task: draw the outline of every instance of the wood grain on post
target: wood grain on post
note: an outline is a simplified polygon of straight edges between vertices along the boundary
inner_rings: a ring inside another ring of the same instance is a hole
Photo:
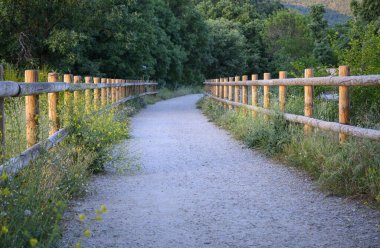
[[[223,98],[226,100],[228,100],[228,87],[229,86],[225,85],[223,87]],[[226,83],[228,82],[228,78],[224,78],[224,82]],[[228,108],[228,104],[224,104],[224,108],[226,109]]]
[[[235,87],[235,92],[234,96],[235,98],[235,102],[240,102],[240,86],[238,85],[233,86]],[[235,76],[235,82],[239,82],[240,80],[240,76]]]
[[[107,102],[107,90],[106,88],[102,88],[101,91],[101,106],[104,107],[106,106]],[[107,79],[105,78],[101,78],[101,82],[102,84],[106,84],[107,83]]]
[[[92,90],[88,89],[86,90],[85,91],[85,110],[87,114],[91,112],[92,106],[92,102],[91,91]],[[85,77],[85,82],[86,84],[90,84],[92,81],[92,77],[88,76]]]
[[[112,101],[112,88],[108,87],[107,86],[106,92],[107,90],[107,104],[110,104]],[[108,78],[107,79],[107,84],[110,85],[112,84],[112,79]]]
[[[38,142],[38,135],[39,101],[39,96],[37,95],[30,95],[32,96],[27,96],[25,97],[26,109],[26,132],[27,146],[28,148],[34,145]],[[25,73],[25,82],[28,83],[33,83],[38,82],[38,71],[36,70],[26,70]]]
[[[65,91],[64,94],[64,126],[69,126],[70,124],[70,119],[72,108],[72,93],[68,91]],[[73,81],[73,75],[71,74],[64,74],[63,81],[66,83],[71,84]]]
[[[223,93],[224,95],[223,85],[220,85],[219,88],[219,97],[223,99],[224,98]],[[219,79],[220,84],[222,84],[224,81],[224,79],[222,78]]]
[[[246,105],[248,104],[248,87],[247,85],[243,85],[242,88],[242,103]],[[243,75],[242,77],[242,81],[245,82],[249,81],[248,80],[248,76],[247,75]],[[247,109],[245,108],[243,108],[244,113],[247,113]]]
[[[4,98],[1,97],[0,100],[0,133],[1,139],[0,137],[1,147],[1,156],[0,161],[2,161],[4,157],[5,151],[5,134],[6,136],[5,129],[5,118],[6,120],[5,113],[4,102]],[[0,65],[0,81],[4,81],[4,69],[2,65]]]
[[[58,103],[59,93],[48,93],[48,104],[49,128],[49,136],[51,136],[55,134],[59,129],[59,122],[57,110]],[[49,73],[48,76],[48,82],[50,83],[54,83],[58,82],[58,73]]]
[[[76,115],[79,115],[79,111],[81,102],[81,92],[79,91],[74,91],[74,111]],[[74,80],[73,83],[76,84],[80,84],[82,80],[82,77],[80,76],[74,76]],[[75,116],[78,118],[79,118],[79,116]]]
[[[284,85],[280,85],[279,88],[279,102],[280,112],[285,112],[286,96],[286,86]],[[280,71],[279,74],[279,79],[286,79],[287,77],[287,72],[285,71]]]
[[[263,107],[266,109],[270,109],[270,86],[265,85],[264,87],[263,85]],[[270,80],[271,78],[271,74],[269,73],[264,73],[264,80]],[[264,118],[267,122],[269,118],[269,116],[268,115],[264,115]]]
[[[257,107],[258,105],[258,94],[257,87],[258,86],[255,85],[251,86],[251,91],[252,97],[251,95],[252,106],[253,106]],[[252,74],[251,80],[258,80],[258,74]],[[252,111],[252,117],[255,118],[257,117],[257,113],[256,111]]]
[[[233,101],[233,88],[232,84],[227,87],[229,88],[228,92],[229,90],[228,95],[228,99],[229,101]],[[233,77],[229,77],[229,81],[231,84],[234,80],[234,78]],[[232,105],[229,105],[229,109],[231,110],[233,109]]]
[[[309,86],[304,86],[304,115],[307,117],[312,117],[313,115],[313,86]],[[309,69],[305,69],[305,78],[312,78],[314,75],[313,69],[311,68],[307,68]],[[304,132],[305,134],[309,134],[312,132],[313,128],[312,126],[308,125],[304,125]]]
[[[99,110],[100,98],[100,89],[94,89],[94,110],[97,111]],[[94,77],[93,80],[94,84],[100,84],[100,82],[101,82],[99,77]]]
[[[339,86],[339,123],[341,124],[345,124],[345,125],[349,124],[349,120],[350,102],[349,90],[349,86]],[[339,76],[342,77],[346,76],[350,76],[350,70],[348,66],[340,66],[339,69]],[[347,135],[343,133],[339,133],[339,139],[340,143],[345,143],[347,139]]]
[[[115,103],[117,99],[117,94],[116,87],[112,87],[111,89],[112,95],[112,103]],[[114,84],[116,84],[116,79],[111,79],[111,83]]]

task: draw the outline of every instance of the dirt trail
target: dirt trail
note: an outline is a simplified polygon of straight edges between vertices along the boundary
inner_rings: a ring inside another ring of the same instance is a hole
[[[72,210],[66,214],[68,228],[64,235],[62,243],[70,245],[78,240],[82,229],[75,216],[80,213],[92,215],[94,209],[103,204],[107,205],[109,212],[105,214],[103,222],[95,222],[89,227],[93,232],[93,237],[84,240],[83,247],[267,247],[380,247],[379,213],[365,207],[337,197],[328,197],[313,186],[311,182],[298,172],[277,163],[252,150],[247,149],[240,143],[232,139],[229,134],[210,123],[194,106],[200,95],[192,95],[161,102],[146,108],[132,119],[132,138],[129,144],[129,150],[140,155],[142,169],[136,176],[126,176],[110,173],[104,176],[94,177],[89,195],[81,201],[73,203]]]

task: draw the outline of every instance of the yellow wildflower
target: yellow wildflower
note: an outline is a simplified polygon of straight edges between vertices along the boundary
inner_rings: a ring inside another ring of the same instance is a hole
[[[79,217],[79,219],[82,223],[86,218],[86,216],[84,214],[80,214]]]
[[[86,229],[83,234],[84,234],[85,237],[89,238],[91,235],[91,231],[88,229]]]
[[[104,213],[108,211],[107,207],[103,204],[103,206],[102,204],[100,210]]]
[[[82,248],[82,246],[80,242],[78,242],[75,246],[75,248]]]
[[[102,219],[103,218],[99,215],[96,215],[96,218],[94,218],[98,221],[101,221]]]
[[[33,247],[37,246],[38,242],[38,240],[34,238],[31,238],[29,241],[30,245]]]
[[[7,234],[9,230],[8,229],[6,226],[2,226],[1,233],[3,234]]]

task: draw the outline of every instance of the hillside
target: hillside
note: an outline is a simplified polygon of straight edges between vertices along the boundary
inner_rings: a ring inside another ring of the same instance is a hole
[[[310,6],[317,4],[323,4],[326,8],[326,13],[325,17],[328,21],[329,25],[333,25],[346,22],[351,14],[350,5],[351,0],[311,0],[307,1],[301,0],[281,0],[282,3],[288,8],[296,9],[303,14],[308,14]]]
[[[281,0],[282,3],[287,4],[294,5],[298,6],[309,7],[316,4],[322,4],[327,8],[335,11],[345,15],[351,15],[350,4],[351,0],[307,0],[309,1],[301,0]]]

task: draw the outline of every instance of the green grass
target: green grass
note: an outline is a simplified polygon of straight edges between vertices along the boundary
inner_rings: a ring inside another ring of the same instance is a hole
[[[70,111],[67,126],[71,131],[70,135],[56,147],[43,154],[26,168],[12,178],[5,174],[1,175],[0,180],[0,247],[30,247],[33,242],[37,241],[37,247],[52,247],[60,237],[60,222],[67,203],[74,198],[84,196],[88,180],[93,173],[104,172],[104,164],[111,163],[119,158],[112,157],[112,148],[119,142],[129,137],[128,123],[130,117],[146,104],[140,99],[130,101],[100,115],[93,113],[85,116],[85,104],[82,93],[82,98],[77,106],[77,111]],[[2,151],[4,155],[2,161],[18,155],[26,149],[25,130],[25,99],[21,98],[7,98],[5,103],[6,113],[6,149]],[[48,117],[47,94],[42,94],[39,99],[40,107],[38,134],[40,141],[48,138],[49,122]],[[5,80],[24,81],[20,72],[10,66],[6,66],[5,75]],[[60,95],[58,112],[62,123],[64,114],[63,94]],[[47,70],[40,70],[40,81],[47,80],[42,76],[47,74]]]
[[[59,93],[59,104],[58,111],[61,123],[65,122],[65,126],[71,130],[70,135],[56,147],[42,155],[14,177],[10,178],[5,174],[0,177],[0,247],[29,247],[36,242],[38,247],[52,247],[60,237],[60,223],[68,202],[74,198],[81,197],[85,194],[88,180],[93,173],[103,173],[105,164],[111,165],[115,163],[124,170],[132,169],[129,161],[124,161],[125,165],[120,165],[119,157],[114,157],[113,147],[123,140],[129,138],[129,117],[147,104],[178,96],[200,92],[202,88],[183,87],[175,90],[165,88],[161,89],[158,95],[130,101],[100,115],[93,113],[89,115],[83,115],[85,108],[84,94],[82,92],[79,104],[66,115],[63,104],[63,93]],[[4,162],[26,150],[25,117],[25,97],[18,98],[6,98],[5,104],[6,114],[6,147],[2,152],[5,156],[0,160]],[[49,128],[47,94],[41,94],[39,98],[40,108],[38,132],[39,141],[47,138]],[[22,73],[10,65],[5,65],[5,80],[23,82],[23,77]],[[40,81],[47,81],[46,76],[49,71],[47,67],[40,70]]]
[[[340,145],[338,139],[338,134],[316,130],[310,135],[305,136],[303,132],[303,126],[290,123],[279,117],[274,118],[270,118],[269,123],[265,121],[262,115],[259,114],[257,119],[253,119],[249,111],[247,115],[241,110],[236,111],[224,110],[220,105],[211,100],[205,98],[198,103],[204,114],[212,121],[218,125],[230,131],[236,139],[242,140],[248,147],[256,149],[289,165],[297,167],[307,171],[321,188],[333,194],[363,197],[363,199],[372,201],[375,205],[380,206],[380,143],[363,139],[350,137],[347,143]],[[287,108],[295,110],[298,104],[294,104],[290,101]],[[319,115],[327,115],[326,111],[321,109]],[[293,102],[300,102],[297,98]],[[328,116],[324,118],[332,118]]]

